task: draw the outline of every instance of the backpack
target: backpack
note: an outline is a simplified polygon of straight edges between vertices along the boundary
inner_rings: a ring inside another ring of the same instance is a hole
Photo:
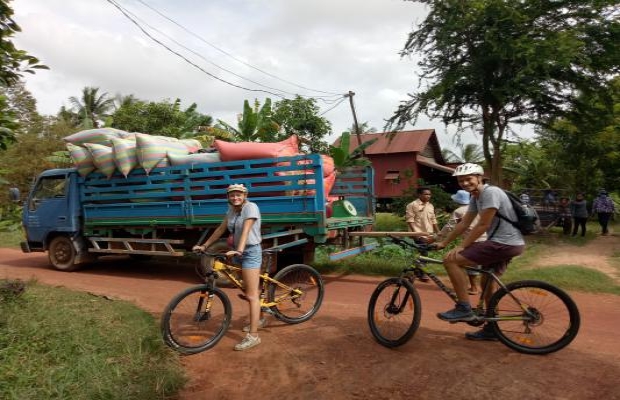
[[[511,203],[517,217],[516,222],[497,212],[497,216],[501,219],[510,223],[524,235],[530,235],[538,232],[540,225],[538,215],[535,209],[529,205],[523,203],[518,196],[508,191],[504,191]]]

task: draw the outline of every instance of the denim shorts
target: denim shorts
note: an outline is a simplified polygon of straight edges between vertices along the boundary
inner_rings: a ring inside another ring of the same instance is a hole
[[[262,248],[260,244],[254,245],[247,245],[241,257],[241,264],[243,269],[257,269],[261,267],[262,263]]]

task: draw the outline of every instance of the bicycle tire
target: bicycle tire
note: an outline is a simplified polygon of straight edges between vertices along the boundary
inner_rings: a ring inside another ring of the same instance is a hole
[[[513,299],[511,294],[520,300],[537,318],[531,322],[524,320],[497,321],[490,323],[500,341],[510,348],[522,353],[540,355],[552,353],[565,347],[573,341],[578,333],[580,326],[580,315],[576,304],[568,294],[559,288],[548,283],[540,281],[528,280],[513,282],[506,285],[506,290],[500,288],[492,297],[489,303],[489,316],[523,316],[524,312]]]
[[[284,299],[270,308],[277,319],[290,324],[295,324],[307,321],[314,316],[321,306],[324,295],[324,284],[320,274],[313,267],[303,264],[292,264],[282,269],[275,275],[273,279],[283,284],[293,288],[302,290],[303,293],[300,297],[293,294],[274,283],[269,284],[267,300],[271,302],[280,298]]]
[[[414,334],[419,327],[421,316],[421,301],[418,293],[414,286],[406,279],[394,277],[381,282],[375,289],[370,298],[367,316],[371,333],[377,342],[386,347],[393,348],[405,344]]]
[[[172,299],[163,311],[161,322],[161,329],[164,341],[168,346],[182,354],[195,354],[209,349],[216,345],[228,329],[231,321],[232,309],[228,296],[220,289],[203,284],[188,288],[181,292]],[[212,300],[209,310],[205,312],[205,301],[208,297]]]

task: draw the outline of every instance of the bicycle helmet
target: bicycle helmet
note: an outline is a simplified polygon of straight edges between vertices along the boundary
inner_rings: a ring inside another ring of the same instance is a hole
[[[471,163],[464,163],[466,164],[459,165],[455,170],[452,175],[453,176],[476,175],[484,175],[484,171],[482,167],[480,165]]]
[[[235,191],[243,192],[244,193],[248,193],[248,189],[242,184],[233,184],[229,185],[226,192],[229,193]]]

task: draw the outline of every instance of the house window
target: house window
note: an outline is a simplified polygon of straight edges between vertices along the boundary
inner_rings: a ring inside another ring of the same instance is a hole
[[[400,175],[399,171],[387,171],[387,172],[384,178],[386,180],[393,184],[397,184],[400,183]]]

